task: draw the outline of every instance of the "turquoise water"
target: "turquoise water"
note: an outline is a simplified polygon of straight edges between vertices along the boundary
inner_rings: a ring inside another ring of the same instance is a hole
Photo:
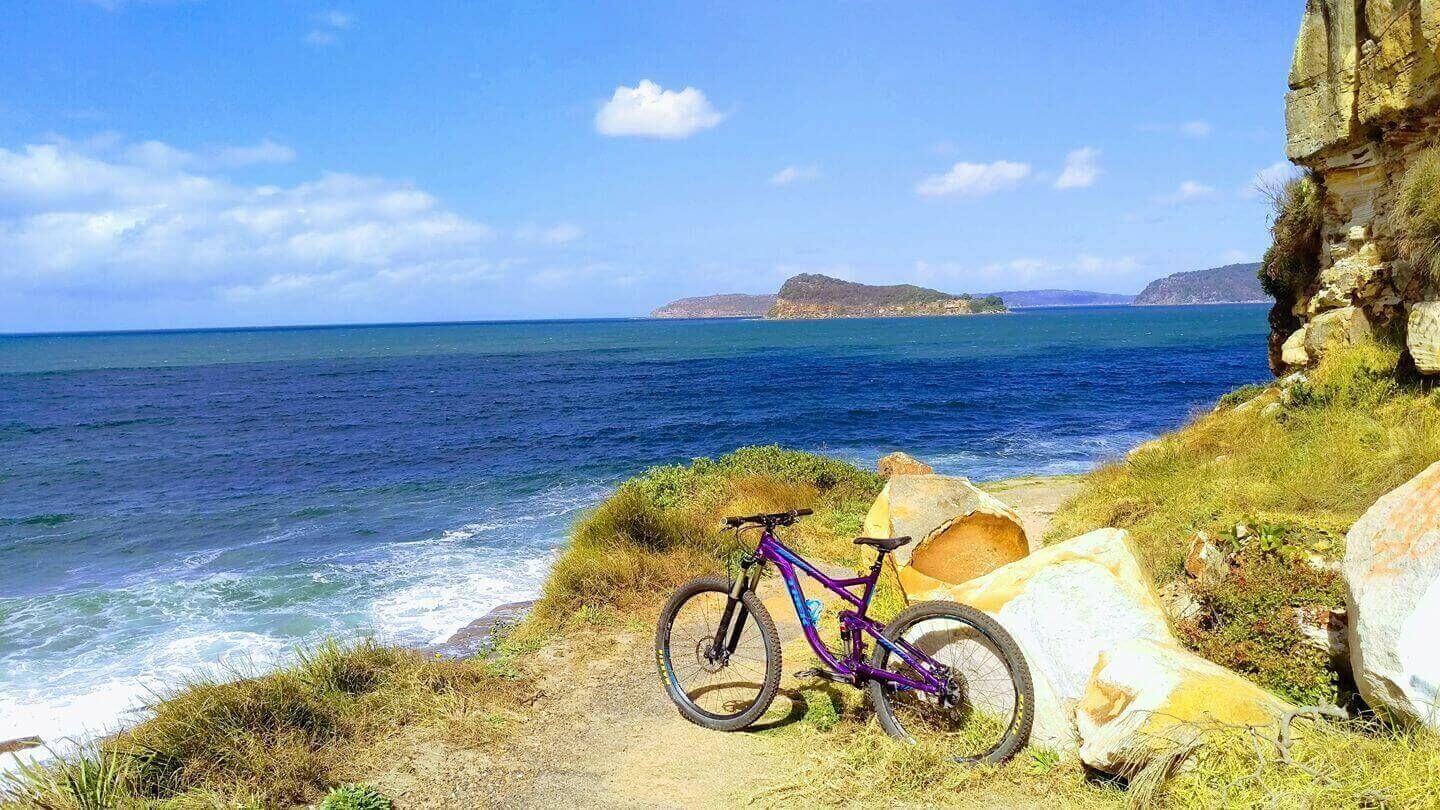
[[[948,472],[985,480],[1020,474],[1080,472],[1176,425],[1235,385],[1265,378],[1265,309],[1259,306],[1030,310],[1009,316],[813,322],[713,321],[605,321],[426,325],[0,337],[0,736],[87,734],[127,720],[149,689],[210,666],[265,666],[308,639],[365,633],[405,644],[439,640],[498,603],[535,595],[571,521],[620,480],[648,466],[775,441],[867,464],[888,451],[904,448]]]

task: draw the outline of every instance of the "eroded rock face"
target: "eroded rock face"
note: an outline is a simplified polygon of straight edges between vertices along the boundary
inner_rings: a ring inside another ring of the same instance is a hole
[[[1285,342],[1279,354],[1280,372],[1319,361],[1327,344],[1304,330],[1332,311],[1355,308],[1365,315],[1367,328],[1406,322],[1409,304],[1440,298],[1440,290],[1401,258],[1394,212],[1402,176],[1417,152],[1440,143],[1440,3],[1415,0],[1308,0],[1299,32],[1286,95],[1287,153],[1294,162],[1315,172],[1324,202],[1318,274],[1305,289],[1296,290],[1292,312],[1303,331],[1289,318],[1279,318],[1271,346]],[[1438,360],[1426,373],[1440,373]],[[1348,324],[1358,326],[1358,319],[1347,316]]]
[[[929,465],[903,452],[893,452],[880,459],[877,464],[877,470],[880,475],[887,478],[897,475],[934,474],[935,470]]]
[[[867,535],[885,537],[907,535],[919,540],[896,551],[893,558],[900,572],[901,585],[909,593],[972,579],[1028,554],[1028,541],[1019,517],[1009,507],[961,477],[910,474],[891,477],[865,517],[864,530]]]
[[[1343,568],[1348,593],[1349,647],[1353,674],[1361,695],[1373,708],[1440,729],[1440,594],[1440,463],[1436,463],[1407,483],[1381,498],[1349,531]]]
[[[1222,726],[1255,728],[1273,740],[1279,736],[1279,724],[1292,706],[1230,670],[1210,662],[1171,643],[1141,638],[1122,641],[1101,653],[1076,710],[1076,723],[1080,739],[1079,756],[1085,764],[1109,773],[1132,777],[1157,757],[1183,758],[1202,743],[1206,731]]]
[[[1032,736],[1034,744],[1073,754],[1080,747],[1074,724],[1075,711],[1101,653],[1131,639],[1146,639],[1165,644],[1176,644],[1159,599],[1125,530],[1102,529],[1047,547],[971,581],[914,595],[918,599],[947,599],[971,605],[996,617],[1021,646],[1030,668],[1036,694],[1036,720]]]

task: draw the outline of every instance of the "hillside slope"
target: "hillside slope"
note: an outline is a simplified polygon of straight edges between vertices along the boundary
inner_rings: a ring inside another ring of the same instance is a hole
[[[1261,288],[1257,274],[1259,263],[1241,263],[1200,270],[1177,273],[1151,282],[1133,301],[1136,306],[1265,302],[1270,299]]]
[[[682,318],[763,318],[776,302],[777,295],[727,294],[718,294],[678,299],[656,309],[649,316],[653,318],[669,319]]]

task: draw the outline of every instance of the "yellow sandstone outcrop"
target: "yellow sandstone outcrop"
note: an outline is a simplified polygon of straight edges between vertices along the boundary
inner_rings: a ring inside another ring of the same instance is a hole
[[[1278,739],[1280,722],[1294,707],[1237,674],[1172,644],[1148,639],[1131,639],[1101,653],[1076,712],[1076,724],[1081,739],[1080,758],[1085,764],[1108,773],[1132,776],[1158,757],[1173,761],[1187,755],[1204,741],[1206,734],[1221,728],[1256,729],[1270,739]]]
[[[870,536],[888,537],[906,535],[919,539],[894,553],[902,587],[908,595],[972,579],[1025,556],[1029,551],[1028,539],[1018,516],[1004,503],[975,487],[966,478],[937,475],[896,475],[887,482],[866,516],[863,531]]]
[[[1286,99],[1287,153],[1294,162],[1315,172],[1322,202],[1321,247],[1316,276],[1283,300],[1271,318],[1277,333],[1271,337],[1278,372],[1316,362],[1335,341],[1320,339],[1337,334],[1333,328],[1314,328],[1328,317],[1330,326],[1343,324],[1348,339],[1394,324],[1401,332],[1418,321],[1428,327],[1424,308],[1440,300],[1440,284],[1405,260],[1395,209],[1402,177],[1419,152],[1440,144],[1440,3],[1429,0],[1308,0],[1297,40]],[[1436,338],[1424,330],[1408,343],[1423,355]],[[1421,367],[1427,373],[1440,373],[1440,361]],[[1338,320],[1329,313],[1350,310]]]

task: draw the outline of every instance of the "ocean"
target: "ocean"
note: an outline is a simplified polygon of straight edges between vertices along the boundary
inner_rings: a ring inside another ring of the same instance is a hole
[[[610,320],[0,336],[0,740],[35,733],[51,741],[101,732],[127,722],[155,688],[201,673],[262,668],[323,637],[368,635],[406,645],[438,641],[500,603],[535,596],[574,519],[620,481],[644,469],[753,444],[779,443],[866,464],[901,448],[948,472],[984,481],[1019,475],[1082,472],[1180,424],[1235,385],[1267,379],[1265,308],[1258,306],[1030,309],[1004,316],[800,322]]]

